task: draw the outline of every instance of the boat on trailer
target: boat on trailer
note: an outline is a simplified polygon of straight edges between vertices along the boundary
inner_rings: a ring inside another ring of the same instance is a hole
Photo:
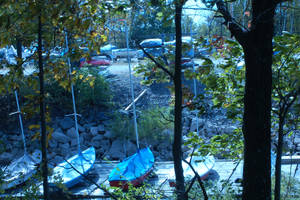
[[[208,177],[209,173],[212,169],[214,167],[215,161],[214,157],[209,155],[204,157],[200,156],[194,156],[193,155],[192,160],[190,156],[186,159],[192,166],[199,176],[200,176],[201,180],[205,180]],[[192,179],[195,175],[194,171],[192,169],[187,163],[182,161],[183,173],[185,178],[188,179]],[[170,173],[169,178],[169,183],[170,187],[176,187],[175,174],[174,170]]]
[[[144,181],[146,177],[150,174],[153,168],[154,164],[154,156],[149,147],[145,148],[137,151],[138,152],[132,155],[133,156],[128,157],[117,165],[112,171],[109,176],[109,180],[110,186],[116,187],[120,187],[123,189],[128,189],[129,184],[131,184],[136,187],[141,185]]]

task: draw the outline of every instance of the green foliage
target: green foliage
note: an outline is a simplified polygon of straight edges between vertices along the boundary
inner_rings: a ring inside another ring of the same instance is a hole
[[[116,196],[118,198],[116,199],[125,200],[130,200],[134,199],[141,200],[157,200],[164,199],[164,191],[160,190],[157,189],[150,185],[151,184],[144,183],[143,185],[139,187],[135,187],[131,184],[129,184],[128,189],[129,190],[125,191],[120,188],[114,188],[114,190],[112,194]]]
[[[19,193],[15,196],[19,195],[17,196],[21,195],[23,200],[39,200],[40,198],[40,188],[39,184],[36,184],[37,181],[41,181],[41,175],[40,173],[36,173],[31,177],[21,186],[21,190],[19,190]],[[19,199],[12,195],[8,195],[6,196],[1,198],[1,199],[6,200],[10,200]],[[5,191],[1,191],[0,189],[0,194],[4,194]],[[1,176],[0,178],[0,186],[1,184]]]
[[[174,9],[172,5],[173,3],[167,1],[157,0],[155,1],[139,1],[139,5],[134,5],[131,14],[132,15],[131,20],[130,35],[130,39],[136,43],[134,44],[140,43],[142,40],[152,38],[157,38],[161,36],[161,34],[167,33],[170,34],[170,30],[174,30],[175,25],[173,20],[174,18]],[[170,36],[166,35],[165,40],[168,40]]]
[[[281,106],[280,104],[289,102],[288,98],[299,95],[300,91],[300,80],[299,82],[300,76],[299,66],[300,58],[300,36],[295,34],[284,33],[284,34],[280,36],[276,36],[274,39],[274,52],[273,61],[273,91],[272,95],[273,102],[277,104],[275,105],[277,109]]]
[[[300,36],[295,34],[291,34],[286,32],[283,35],[274,37],[274,45],[273,67],[272,65],[273,72],[273,76],[272,109],[272,126],[277,129],[280,134],[286,134],[290,131],[289,137],[293,135],[291,130],[295,129],[299,129],[299,107],[300,105],[298,100],[300,93],[300,72],[299,68],[300,56]],[[285,131],[280,133],[280,130]]]
[[[241,193],[240,188],[237,187],[234,183],[230,181],[228,182],[224,180],[222,180],[218,183],[211,181],[208,180],[203,182],[208,196],[208,199],[213,200],[221,200],[219,199],[226,200],[235,200]],[[204,199],[204,196],[198,182],[193,184],[193,186],[189,193],[189,199],[200,200]]]
[[[167,120],[172,120],[172,116],[168,108],[164,108],[154,107],[155,108],[150,108],[146,110],[141,111],[141,112],[138,116],[137,120],[139,137],[141,139],[153,140],[158,141],[167,140],[171,140],[172,135],[163,135],[163,131],[167,129],[172,129],[173,123]],[[135,141],[135,135],[133,125],[133,118],[127,115],[123,115],[119,113],[115,113],[114,119],[110,126],[113,134],[117,137],[130,139]]]
[[[183,144],[191,149],[195,149],[193,155],[197,155],[204,156],[211,154],[209,155],[221,156],[225,158],[237,160],[242,158],[239,157],[242,155],[244,146],[243,145],[243,141],[241,131],[240,129],[236,129],[233,133],[229,134],[225,134],[217,135],[213,136],[209,141],[205,140],[198,134],[194,132],[190,132],[187,136],[187,141]]]
[[[140,63],[134,67],[134,69],[135,75],[140,76],[144,79],[141,82],[142,84],[149,85],[153,84],[154,82],[159,83],[170,82],[170,77],[162,70],[158,67],[157,67],[155,63],[153,63],[150,59],[146,58],[145,61]],[[174,70],[174,65],[166,65],[164,61],[161,57],[157,57],[159,58],[156,58],[156,61],[167,69],[173,74]]]
[[[281,198],[279,199],[294,200],[299,199],[300,195],[300,190],[299,192],[300,185],[300,181],[296,177],[292,177],[291,174],[287,174],[283,173],[281,177]],[[273,175],[272,180],[272,191],[273,189],[272,195],[274,195],[275,182],[275,178]]]
[[[99,70],[91,68],[87,68],[89,69],[83,69],[78,71],[76,74],[75,91],[77,95],[77,103],[79,110],[85,110],[89,108],[91,108],[95,106],[101,106],[108,107],[112,98],[112,96],[109,85],[109,82],[101,75]]]
[[[109,84],[101,74],[99,74],[99,69],[89,68],[81,69],[73,73],[74,90],[76,97],[76,105],[79,111],[85,111],[91,108],[98,106],[103,106],[108,107],[111,99],[111,93],[110,89]],[[70,88],[70,83],[68,77],[65,81],[60,80],[56,80],[56,76],[53,78],[49,78],[45,84],[46,96],[46,102],[50,107],[59,109],[60,110],[72,110],[72,100]]]

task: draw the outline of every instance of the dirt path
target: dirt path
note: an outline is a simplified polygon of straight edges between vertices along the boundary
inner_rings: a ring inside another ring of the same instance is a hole
[[[114,94],[113,101],[119,105],[123,108],[131,103],[130,87],[130,83],[128,63],[121,61],[112,64],[108,69],[109,73],[115,77],[111,81],[111,88]],[[167,106],[170,98],[170,95],[167,88],[166,88],[161,84],[156,84],[149,86],[141,85],[140,82],[142,79],[141,77],[137,77],[133,75],[132,77],[134,88],[135,98],[146,89],[147,89],[146,93],[138,100],[136,104],[138,109],[156,106]],[[137,60],[131,63],[131,69],[137,64]]]

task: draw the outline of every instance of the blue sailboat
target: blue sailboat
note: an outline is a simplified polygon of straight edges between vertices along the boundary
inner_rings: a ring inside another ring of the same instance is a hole
[[[66,161],[63,162],[57,165],[53,170],[53,175],[50,179],[50,184],[51,182],[53,183],[56,179],[57,177],[57,181],[61,178],[63,182],[64,185],[69,188],[81,182],[82,178],[82,174],[85,174],[89,172],[93,166],[95,161],[95,151],[94,147],[91,147],[73,156]]]
[[[138,186],[142,184],[145,178],[149,175],[153,168],[154,164],[154,156],[149,147],[140,150],[139,144],[139,140],[137,126],[136,115],[135,102],[133,86],[132,79],[130,62],[129,53],[129,46],[128,37],[127,24],[124,20],[125,26],[126,37],[127,51],[127,59],[129,68],[130,86],[132,101],[134,124],[137,146],[137,152],[131,156],[125,159],[116,166],[111,172],[108,179],[111,186],[118,187],[124,188],[122,189],[127,189],[129,184],[131,184],[134,186]]]
[[[138,152],[132,155],[133,156],[128,157],[116,166],[111,172],[109,176],[109,180],[110,186],[119,187],[124,188],[122,189],[127,189],[129,184],[131,184],[134,186],[138,186],[142,184],[145,178],[149,175],[153,168],[154,162],[154,158],[153,154],[149,148],[148,147],[143,149],[136,151]]]
[[[78,153],[67,160],[57,165],[53,170],[53,174],[50,178],[49,182],[52,184],[60,178],[61,179],[63,184],[68,188],[73,186],[80,182],[83,178],[84,174],[88,173],[93,166],[95,162],[96,156],[94,147],[91,147],[83,151],[81,151],[80,145],[80,141],[78,129],[77,116],[79,115],[76,111],[76,106],[73,85],[72,80],[71,83],[71,90],[73,105],[73,111],[74,113],[67,116],[73,115],[74,117],[76,134],[77,138],[77,143]],[[72,74],[70,59],[68,57],[69,74],[70,78]],[[68,52],[68,44],[67,35],[66,38],[66,52]]]

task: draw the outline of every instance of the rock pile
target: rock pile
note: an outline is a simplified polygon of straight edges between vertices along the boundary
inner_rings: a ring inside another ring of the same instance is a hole
[[[121,160],[130,155],[136,152],[136,146],[135,141],[126,140],[120,138],[116,138],[110,130],[109,123],[110,119],[104,112],[101,119],[91,121],[79,120],[86,123],[79,123],[78,128],[80,137],[81,151],[91,146],[95,146],[97,159],[100,160],[104,158],[111,160]],[[49,164],[54,166],[71,156],[77,154],[77,137],[73,119],[68,117],[61,118],[57,117],[52,126],[54,130],[48,144],[48,154]],[[227,133],[232,133],[237,125],[232,123],[224,117],[216,115],[214,118],[198,118],[199,134],[208,140],[210,138],[215,135]],[[0,155],[0,164],[5,165],[9,163],[13,158],[17,158],[23,154],[23,148],[22,139],[18,130],[7,133],[0,131],[0,140],[5,142],[5,145],[0,145],[5,148],[0,150],[5,152]],[[150,146],[154,154],[157,161],[161,161],[172,160],[172,144],[171,140],[156,141],[149,139],[148,141],[144,139],[140,142],[141,147]],[[197,130],[195,113],[184,111],[183,116],[183,135],[186,135],[188,132]],[[38,140],[31,141],[34,132],[27,129],[26,132],[27,146],[30,152],[40,148],[40,145]],[[292,146],[299,154],[300,150],[300,132],[297,132]],[[173,134],[172,130],[167,129],[164,131],[165,138],[171,138]],[[188,151],[188,149],[183,150]]]

